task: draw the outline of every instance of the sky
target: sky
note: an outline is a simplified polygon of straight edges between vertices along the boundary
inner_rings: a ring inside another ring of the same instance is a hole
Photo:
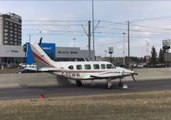
[[[147,1],[133,1],[125,0],[120,1],[114,0],[94,0],[94,8],[95,44],[96,56],[108,56],[108,48],[113,46],[114,50],[113,56],[118,57],[127,56],[127,48],[128,44],[127,39],[127,22],[130,21],[130,38],[131,56],[135,56],[142,57],[145,55],[150,55],[151,48],[154,46],[158,52],[161,47],[162,49],[162,40],[171,39],[171,1],[153,1],[155,0]],[[88,41],[87,33],[88,27],[88,21],[92,19],[92,0],[38,0],[33,1],[21,0],[0,0],[0,13],[4,14],[9,12],[19,14],[22,18],[22,44],[29,42],[29,35],[32,42],[39,41],[40,37],[43,37],[43,42],[47,42],[56,43],[56,46],[69,47],[79,47],[82,49],[87,49]]]

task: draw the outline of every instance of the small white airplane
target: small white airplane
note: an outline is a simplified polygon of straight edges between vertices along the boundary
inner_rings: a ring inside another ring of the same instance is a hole
[[[40,46],[41,42],[39,44],[37,43],[34,44],[30,43],[33,53],[36,65],[37,65],[37,70],[43,72],[53,72],[53,74],[60,76],[62,76],[76,81],[76,85],[80,87],[81,85],[82,87],[82,81],[85,80],[93,80],[91,81],[98,79],[106,79],[107,83],[106,86],[107,88],[111,88],[112,86],[112,80],[117,79],[119,79],[119,86],[123,87],[123,83],[122,80],[123,78],[131,75],[135,83],[135,80],[134,75],[138,75],[134,71],[119,67],[115,67],[114,65],[109,62],[105,61],[80,61],[60,62],[56,62],[51,59],[43,50]]]

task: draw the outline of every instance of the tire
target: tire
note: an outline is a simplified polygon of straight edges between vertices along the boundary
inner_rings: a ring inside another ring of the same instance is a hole
[[[82,84],[81,80],[76,80],[76,84],[79,88],[80,86],[81,88]]]

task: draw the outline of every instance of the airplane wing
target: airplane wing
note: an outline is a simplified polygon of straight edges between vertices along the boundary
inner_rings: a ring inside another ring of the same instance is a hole
[[[131,76],[132,77],[135,75],[139,75],[136,73],[118,73],[108,72],[104,72],[106,73],[102,73],[94,75],[90,75],[91,78],[94,79],[105,79],[109,78],[114,79],[122,78]]]
[[[44,67],[40,69],[38,69],[38,71],[45,72],[55,72],[59,71],[59,69],[52,67]]]

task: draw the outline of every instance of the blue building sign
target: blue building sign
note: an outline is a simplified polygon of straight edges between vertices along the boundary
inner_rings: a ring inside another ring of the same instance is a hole
[[[55,60],[56,56],[56,47],[55,43],[42,43],[41,46],[42,48],[45,52],[51,59]],[[31,64],[35,63],[32,50],[31,49],[30,43],[27,43],[27,64]]]

